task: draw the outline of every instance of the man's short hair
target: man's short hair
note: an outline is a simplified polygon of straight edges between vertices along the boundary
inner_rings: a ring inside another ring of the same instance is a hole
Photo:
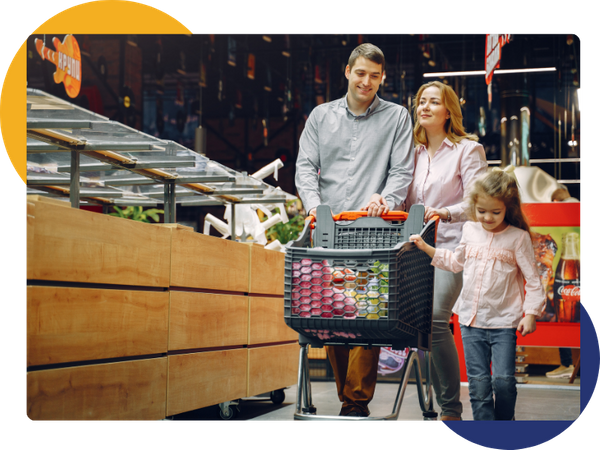
[[[351,70],[356,61],[357,58],[361,56],[373,62],[382,66],[382,72],[386,71],[385,70],[385,58],[383,52],[376,46],[372,44],[368,43],[363,43],[354,49],[350,56],[348,61],[348,65]]]
[[[559,188],[554,191],[551,195],[551,200],[552,202],[557,201],[561,202],[571,197],[567,190],[563,188]]]

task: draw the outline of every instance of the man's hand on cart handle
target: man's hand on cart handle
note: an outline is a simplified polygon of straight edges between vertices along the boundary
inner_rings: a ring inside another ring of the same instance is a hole
[[[309,212],[309,216],[313,216],[314,217],[313,221],[317,220],[316,219],[316,209],[317,209],[316,207],[312,209]],[[331,213],[333,218],[334,217],[336,217],[332,214],[334,213]],[[308,216],[307,217],[308,219]]]
[[[312,208],[309,212],[309,213],[305,220],[310,220],[311,225],[311,229],[314,229],[314,224],[316,221],[316,209],[318,208]],[[332,217],[336,218],[335,217],[332,212]]]
[[[363,211],[367,211],[369,217],[379,217],[383,214],[387,214],[389,211],[388,203],[381,195],[377,194],[373,194],[370,199],[367,205],[359,210]]]

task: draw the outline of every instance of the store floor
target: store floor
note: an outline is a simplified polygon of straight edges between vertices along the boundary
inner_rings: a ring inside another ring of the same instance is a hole
[[[574,384],[568,384],[568,380],[553,380],[533,377],[526,383],[518,385],[518,398],[516,408],[516,420],[576,420],[580,413],[579,377]],[[267,394],[249,399],[242,399],[240,403],[240,411],[234,420],[254,420],[281,421],[294,420],[297,389],[295,385],[285,389],[285,401],[279,405],[274,405],[269,399]],[[336,394],[335,381],[313,381],[311,385],[314,405],[319,415],[337,415],[341,405]],[[398,383],[378,383],[374,400],[370,403],[371,416],[385,416],[391,414],[398,388]],[[416,384],[408,384],[397,420],[423,420],[418,398]],[[218,406],[214,406],[173,416],[172,420],[220,420]],[[461,398],[463,402],[463,420],[472,420],[472,412],[469,400],[467,384],[463,383],[461,389]],[[435,409],[439,412],[436,404]]]

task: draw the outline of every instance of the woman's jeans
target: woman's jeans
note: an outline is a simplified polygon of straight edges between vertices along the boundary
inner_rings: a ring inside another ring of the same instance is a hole
[[[470,398],[474,420],[513,420],[517,395],[515,372],[516,340],[516,328],[488,329],[471,327],[462,325],[460,327],[462,336],[469,387]]]
[[[461,417],[463,409],[460,399],[460,369],[458,355],[454,339],[448,324],[452,314],[452,309],[462,289],[462,272],[454,273],[435,268],[435,275],[433,309],[432,340],[432,350],[431,354],[432,364],[432,382],[436,396],[436,400],[441,409],[441,416]]]

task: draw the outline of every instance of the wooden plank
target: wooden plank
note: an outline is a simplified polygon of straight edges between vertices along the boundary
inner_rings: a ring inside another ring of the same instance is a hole
[[[246,395],[247,385],[247,371],[248,349],[236,349],[168,356],[168,379],[167,416],[242,398]]]
[[[28,219],[28,256],[27,279],[73,282],[168,287],[169,283],[170,251],[170,230],[139,222],[78,209],[61,207],[44,202],[36,201],[31,209],[33,216]]]
[[[259,347],[248,349],[248,391],[247,396],[253,396],[280,389],[297,384],[298,372],[299,345],[295,343],[291,344]]]
[[[285,256],[282,252],[265,249],[261,246],[253,243],[250,247],[250,260],[249,293],[279,295],[283,296],[284,292],[284,282]]]
[[[167,357],[161,358],[94,365],[29,372],[27,376],[27,416],[33,420],[157,420],[165,418],[167,366]]]
[[[294,340],[298,340],[298,333],[286,325],[284,319],[284,298],[262,297],[250,297],[249,318],[249,333],[248,344],[250,345],[274,342],[280,342]]]
[[[172,230],[171,277],[171,286],[173,286],[239,292],[248,292],[248,284],[249,251],[248,246],[240,243],[198,233],[191,233],[187,231]]]
[[[248,297],[241,295],[226,295],[207,293],[170,291],[169,350],[176,350],[243,345],[247,345],[248,321]]]
[[[523,352],[518,354],[523,354],[527,355],[524,362],[529,364],[552,365],[559,366],[561,363],[560,358],[559,349],[554,347],[524,347]],[[572,354],[573,363],[574,365],[580,354],[580,349],[576,348],[572,348]]]
[[[159,292],[53,287],[39,286],[28,286],[27,291],[27,365],[29,366],[153,354],[166,353],[168,336],[169,292]]]
[[[68,200],[66,201],[60,200],[56,198],[48,197],[41,195],[36,195],[28,195],[27,198],[28,203],[31,202],[43,202],[59,206],[67,207],[70,208],[71,206],[70,202]]]
[[[189,231],[194,232],[194,228],[189,226],[187,226],[177,223],[159,223],[154,225],[159,227],[185,231]]]
[[[25,296],[26,298],[25,291],[25,286],[23,286],[23,367],[25,367],[26,361],[27,360],[25,356],[26,355],[26,351],[25,342],[26,342],[25,337],[25,329],[26,325],[25,318]]]

